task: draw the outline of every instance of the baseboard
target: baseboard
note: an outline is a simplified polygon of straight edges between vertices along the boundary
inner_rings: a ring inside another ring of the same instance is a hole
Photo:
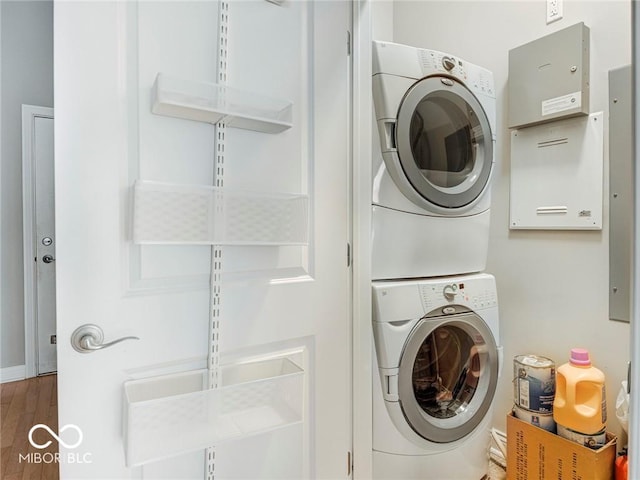
[[[26,369],[25,365],[20,365],[11,367],[0,368],[0,383],[4,383],[22,380],[26,379]]]

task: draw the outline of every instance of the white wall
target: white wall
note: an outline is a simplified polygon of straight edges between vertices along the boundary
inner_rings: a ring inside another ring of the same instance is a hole
[[[371,29],[372,39],[382,41],[393,41],[393,20],[394,2],[390,0],[373,0],[371,3],[371,16],[372,22]]]
[[[394,2],[394,41],[449,52],[469,61],[485,66],[494,72],[497,92],[497,163],[493,189],[491,238],[487,271],[496,275],[500,305],[502,342],[505,346],[505,368],[497,393],[494,423],[498,428],[505,429],[505,415],[512,405],[512,358],[519,354],[535,353],[552,358],[559,364],[566,362],[571,347],[580,346],[590,349],[594,363],[607,375],[609,430],[620,433],[620,428],[615,418],[614,403],[621,380],[626,377],[626,365],[629,358],[629,325],[608,321],[608,131],[605,126],[605,166],[604,225],[602,232],[509,231],[509,210],[510,145],[506,114],[507,108],[508,50],[550,33],[582,21],[591,29],[591,111],[604,111],[607,119],[608,99],[607,71],[631,63],[631,9],[629,1],[564,1],[564,19],[546,26],[546,2],[538,1],[462,1]]]
[[[2,238],[0,245],[0,294],[1,322],[0,369],[24,364],[24,335],[22,227],[22,193],[21,104],[28,104],[53,107],[53,1],[1,1],[0,6],[1,14],[0,39],[1,79],[1,154],[0,195]]]

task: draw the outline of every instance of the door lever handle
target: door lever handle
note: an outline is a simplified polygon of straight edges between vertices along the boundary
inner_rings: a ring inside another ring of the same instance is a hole
[[[104,337],[103,331],[99,326],[92,324],[87,324],[79,327],[72,333],[71,340],[72,347],[79,353],[89,353],[109,347],[127,340],[139,340],[139,337],[131,336],[123,337],[107,343],[103,343]]]
[[[42,259],[44,263],[48,263],[47,264],[51,263],[55,261],[55,258],[51,255],[47,255],[49,254],[45,255],[44,255]]]

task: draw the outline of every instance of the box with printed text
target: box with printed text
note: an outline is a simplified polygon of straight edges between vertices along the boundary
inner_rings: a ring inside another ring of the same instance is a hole
[[[607,432],[607,443],[596,451],[549,432],[519,419],[510,412],[507,416],[507,480],[614,480],[614,465],[616,454],[616,436]]]

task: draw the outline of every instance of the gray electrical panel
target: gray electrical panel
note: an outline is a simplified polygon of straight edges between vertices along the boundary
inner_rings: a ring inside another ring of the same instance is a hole
[[[633,107],[632,94],[632,68],[628,66],[609,71],[609,158],[610,180],[609,227],[609,316],[611,320],[629,322],[631,318],[631,300],[633,232],[633,148],[632,111]]]
[[[582,22],[513,49],[509,53],[509,79],[508,84],[509,100],[508,124],[509,128],[519,128],[589,113],[589,28]]]

